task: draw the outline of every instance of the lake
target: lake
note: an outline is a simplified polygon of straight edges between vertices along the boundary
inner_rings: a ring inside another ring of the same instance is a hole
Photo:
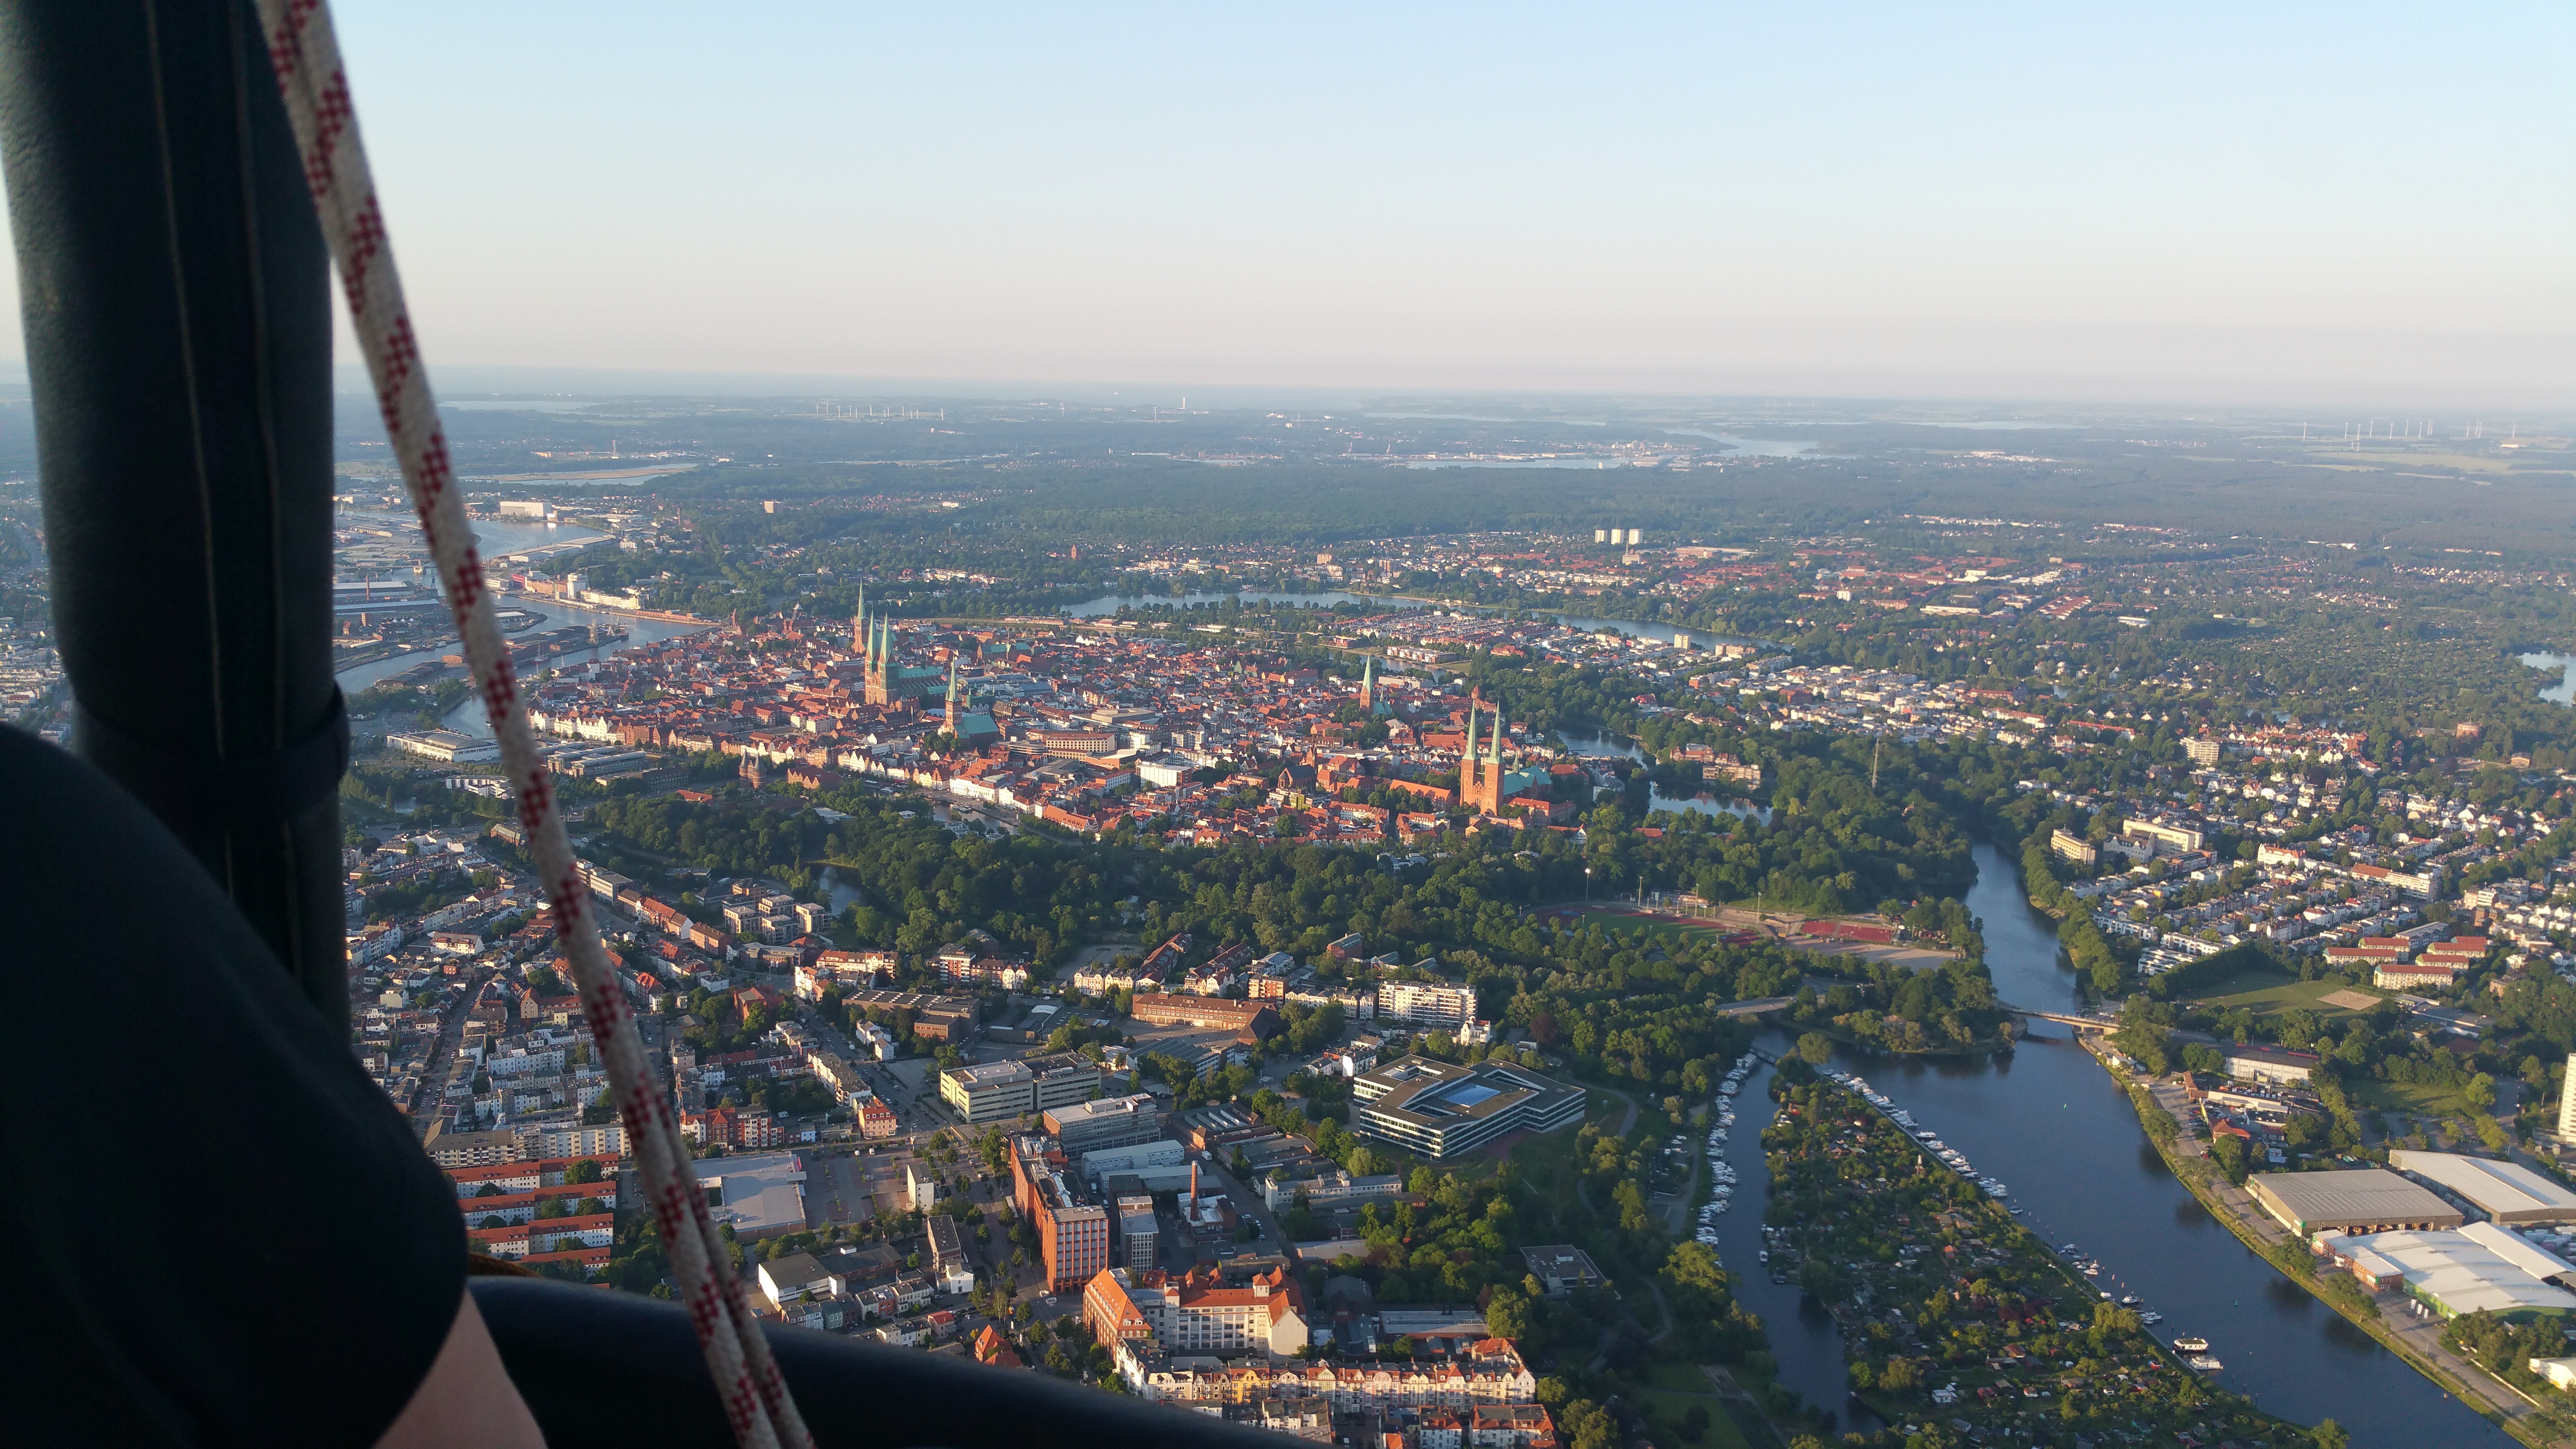
[[[1818,442],[1747,438],[1731,434],[1695,429],[1680,429],[1666,428],[1661,431],[1669,435],[1698,437],[1727,444],[1735,456],[1754,456],[1786,458],[1816,456]]]
[[[2518,655],[2519,662],[2535,669],[2558,671],[2561,676],[2560,682],[2539,690],[2539,698],[2564,705],[2576,706],[2576,656],[2547,652],[2536,652]]]
[[[1444,459],[1410,460],[1404,465],[1409,469],[1567,469],[1598,470],[1631,466],[1654,466],[1662,461],[1661,457],[1642,459],[1547,457],[1516,460]]]
[[[1987,1173],[2007,1182],[2028,1226],[2050,1245],[2072,1241],[2102,1264],[2100,1288],[2139,1296],[2165,1316],[2159,1335],[2202,1334],[2226,1366],[2215,1381],[2302,1425],[2336,1417],[2359,1449],[2416,1449],[2423,1445],[2508,1447],[2518,1442],[2465,1407],[2247,1248],[2173,1177],[2143,1131],[2124,1092],[2062,1027],[2038,1021],[2015,1052],[1987,1058],[1932,1060],[1838,1050],[1835,1065],[1854,1070]],[[1757,1268],[1760,1197],[1745,1190],[1766,1176],[1752,1124],[1769,1110],[1747,1101],[1729,1146],[1740,1173],[1736,1209],[1719,1220],[1722,1253],[1748,1306],[1770,1323],[1784,1381],[1817,1404],[1842,1404],[1847,1391],[1833,1326],[1793,1287],[1774,1286]],[[2065,1010],[2078,1002],[2073,973],[2059,965],[2054,923],[2027,906],[2013,863],[1992,846],[1979,845],[1968,908],[1980,921],[1998,994],[2017,1006]],[[1773,1030],[1761,1040],[1767,1051],[1786,1051],[1789,1035]]]
[[[1676,813],[1693,813],[1713,816],[1727,814],[1767,824],[1772,817],[1772,808],[1736,798],[1705,793],[1687,797],[1665,795],[1660,788],[1650,785],[1649,810]],[[1559,729],[1555,734],[1564,747],[1582,756],[1614,756],[1643,761],[1645,754],[1631,739],[1605,734],[1585,734]]]
[[[1704,648],[1719,644],[1732,644],[1759,648],[1772,647],[1762,640],[1722,633],[1684,625],[1611,619],[1579,615],[1559,614],[1553,616],[1560,624],[1586,632],[1597,632],[1608,629],[1630,637],[1652,639],[1666,643],[1681,643],[1684,648]]]

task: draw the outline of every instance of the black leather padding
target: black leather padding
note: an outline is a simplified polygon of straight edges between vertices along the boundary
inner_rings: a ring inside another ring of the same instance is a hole
[[[223,819],[243,824],[291,822],[336,793],[351,758],[351,735],[344,697],[335,684],[325,720],[281,752],[226,759],[176,753],[117,730],[75,701],[72,745],[81,756],[111,775],[163,818]]]
[[[339,752],[333,638],[333,410],[329,257],[252,0],[25,0],[0,6],[0,160],[5,166],[45,522],[54,633],[72,693],[88,717],[72,746],[145,801],[215,879],[325,1018],[346,1028],[348,1009],[340,799],[313,784]]]

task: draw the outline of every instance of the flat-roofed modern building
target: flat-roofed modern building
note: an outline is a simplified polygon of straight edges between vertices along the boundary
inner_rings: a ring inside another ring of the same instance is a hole
[[[1434,1160],[1471,1151],[1507,1134],[1524,1130],[1553,1131],[1582,1121],[1585,1093],[1520,1067],[1491,1061],[1461,1066],[1419,1056],[1410,1056],[1354,1078],[1354,1130]]]
[[[2500,1224],[2522,1224],[2576,1221],[2576,1193],[2520,1165],[2459,1154],[2394,1150],[2389,1155],[2390,1166],[2425,1179],[2467,1201]]]
[[[1525,1246],[1522,1251],[1529,1275],[1539,1281],[1548,1296],[1563,1296],[1578,1288],[1597,1288],[1605,1285],[1606,1279],[1585,1250],[1573,1245]]]
[[[969,1125],[1034,1114],[1083,1102],[1097,1093],[1101,1080],[1100,1066],[1076,1054],[1071,1053],[947,1070],[940,1075],[941,1097]]]
[[[743,1243],[803,1230],[806,1216],[805,1201],[806,1166],[798,1153],[783,1153],[703,1159],[694,1165],[701,1188],[712,1190],[709,1205],[714,1222],[732,1227]]]
[[[393,748],[439,761],[457,763],[496,761],[499,757],[497,744],[489,740],[481,740],[459,733],[441,730],[388,735],[386,743]]]
[[[2476,1223],[2455,1231],[2392,1231],[2361,1235],[2323,1235],[2318,1245],[2375,1292],[2397,1287],[2447,1317],[2484,1311],[2509,1320],[2576,1315],[2576,1295],[2561,1286],[2576,1267],[2528,1243],[2494,1223]]]
[[[2562,1143],[2576,1143],[2576,1091],[2562,1087],[2562,1097],[2557,1120],[2557,1136]],[[2570,1052],[2567,1061],[2567,1081],[2576,1081],[2576,1052]]]
[[[1150,1094],[1140,1093],[1048,1108],[1042,1119],[1047,1132],[1056,1137],[1067,1156],[1077,1156],[1090,1151],[1155,1141],[1164,1135],[1163,1116]]]
[[[1118,1266],[1134,1269],[1158,1267],[1159,1241],[1159,1223],[1151,1196],[1121,1196],[1115,1200]]]
[[[1187,1146],[1167,1138],[1156,1141],[1094,1150],[1078,1158],[1079,1174],[1086,1181],[1103,1183],[1119,1175],[1134,1175],[1145,1180],[1149,1191],[1162,1191],[1187,1182],[1191,1166]]]
[[[1031,1109],[1033,1074],[1019,1061],[1009,1061],[945,1070],[940,1074],[940,1093],[943,1100],[968,1124],[978,1124],[1026,1115]]]
[[[2467,1217],[2434,1194],[2394,1172],[2377,1167],[2319,1172],[2258,1174],[2248,1179],[2248,1191],[2258,1204],[2303,1240],[2324,1232],[2363,1234],[2403,1229],[2458,1228]]]
[[[2127,838],[2152,841],[2162,853],[2172,854],[2201,850],[2205,844],[2205,834],[2198,829],[2142,820],[2128,820],[2123,823],[2122,834]]]
[[[2227,1073],[2233,1078],[2276,1083],[2306,1084],[2319,1059],[2313,1054],[2255,1045],[2222,1046]]]
[[[1255,1038],[1265,1038],[1277,1031],[1278,1015],[1264,1002],[1239,1000],[1192,995],[1139,992],[1131,1000],[1130,1015],[1137,1020],[1156,1025],[1180,1025],[1245,1033]]]
[[[1014,1186],[1014,1207],[1037,1228],[1051,1293],[1080,1287],[1109,1265],[1111,1220],[1107,1207],[1083,1200],[1076,1183],[1067,1180],[1061,1149],[1048,1137],[1030,1133],[1013,1139],[1010,1155]]]
[[[1391,981],[1379,985],[1376,995],[1377,1019],[1400,1021],[1413,1026],[1458,1029],[1474,1018],[1477,1004],[1474,988],[1442,982],[1418,981]]]

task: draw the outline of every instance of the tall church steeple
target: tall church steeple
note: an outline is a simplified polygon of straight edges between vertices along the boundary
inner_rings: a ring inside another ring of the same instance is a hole
[[[1499,705],[1491,711],[1488,742],[1480,747],[1476,715],[1480,698],[1471,695],[1470,727],[1460,769],[1459,788],[1461,805],[1488,816],[1500,813],[1504,789],[1503,752],[1505,721]]]

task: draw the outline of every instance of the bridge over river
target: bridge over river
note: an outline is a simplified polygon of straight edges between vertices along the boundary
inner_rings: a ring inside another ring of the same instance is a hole
[[[1997,1008],[2017,1015],[2052,1021],[2077,1027],[2107,1031],[2116,1029],[2119,1024],[2117,1018],[2096,1013],[2075,1013],[2043,1010],[2023,1007],[2006,1002],[1997,1001]]]

